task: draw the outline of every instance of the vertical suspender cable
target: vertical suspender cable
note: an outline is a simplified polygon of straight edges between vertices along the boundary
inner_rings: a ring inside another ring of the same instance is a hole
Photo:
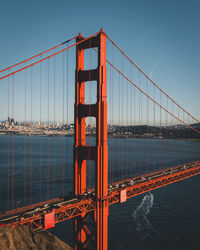
[[[65,175],[64,168],[64,128],[65,130],[64,123],[64,98],[65,97],[64,94],[65,87],[64,89],[65,77],[64,71],[65,67],[65,53],[63,50],[63,69],[61,70],[63,70],[62,74],[63,72],[63,77],[62,92],[62,196],[64,199],[64,173]]]
[[[178,137],[180,138],[181,134],[180,133],[181,128],[180,127],[181,123],[179,123],[179,118],[180,116],[179,111],[179,107],[177,107],[178,119],[178,125],[177,123],[179,132],[177,133],[179,133]],[[178,161],[178,164],[180,164],[180,158]]]
[[[7,160],[8,164],[7,169],[7,208],[9,211],[10,203],[10,175],[9,177],[10,171],[10,137],[9,139],[10,135],[10,130],[9,132],[10,128],[10,85],[9,81],[10,79],[8,76],[8,143],[7,141],[8,146],[7,147],[8,151]],[[8,73],[9,75],[9,71],[8,69]]]
[[[122,78],[122,125],[121,123],[122,129],[122,137],[124,137],[123,129],[124,123],[123,124],[124,114],[123,116],[124,108],[124,97],[123,99],[124,94],[124,90],[123,86],[124,82],[123,81],[123,76]],[[122,177],[124,177],[124,168],[125,164],[124,159],[124,152],[122,152]],[[124,59],[122,54],[122,73],[124,73]],[[124,141],[123,139],[123,144],[122,144],[124,147]]]
[[[172,121],[173,119],[173,133],[174,131],[173,135],[175,140],[175,118],[173,117]],[[175,114],[174,101],[173,103],[172,101],[172,114],[176,115]]]
[[[32,80],[33,80],[32,77],[33,77],[32,75],[33,71],[32,73],[33,68],[31,66],[31,167],[30,171],[31,173],[30,180],[31,178],[30,183],[31,188],[30,191],[30,202],[32,205],[32,130],[33,126],[32,125],[33,121],[32,116],[32,105],[33,107],[32,98],[32,90],[33,92],[32,87],[33,87]]]
[[[114,115],[114,93],[113,95],[114,89],[114,83],[113,85],[114,75],[113,68],[111,69],[112,79],[111,83],[112,87],[111,89],[112,93],[111,94],[112,98],[111,96],[112,101],[111,106],[112,111],[111,118],[111,123],[113,128],[114,123],[113,119]],[[113,151],[114,153],[113,147],[114,145],[112,140],[112,150],[111,148],[112,152],[112,157],[111,161],[112,159],[111,166],[112,176],[111,180],[112,178],[112,182],[113,184],[114,174],[114,158]],[[112,62],[114,65],[114,47],[112,43]]]
[[[12,210],[14,207],[14,133],[15,127],[13,126],[15,126],[14,122],[15,124],[14,118],[15,120],[14,111],[14,76],[13,74],[12,81],[12,117],[13,121],[12,126]]]
[[[139,169],[141,173],[141,132],[142,134],[141,129],[141,92],[139,92],[139,114],[138,112],[139,118],[139,141],[138,145],[139,157],[138,162],[139,160]],[[138,72],[139,74],[139,87],[141,90],[141,85],[140,72]]]
[[[129,135],[128,131],[129,133],[128,122],[128,112],[129,106],[128,108],[129,96],[128,88],[129,86],[127,80],[126,81],[126,120],[125,118],[126,122],[126,139],[127,137],[126,142],[127,142],[126,145],[126,151],[129,152]],[[126,162],[127,160],[126,169],[126,178],[130,175],[129,170],[130,166],[129,165],[130,163],[128,158],[127,156]]]
[[[53,134],[54,132],[53,141],[53,197],[55,197],[55,156],[56,158],[55,153],[55,124],[56,116],[55,118],[56,114],[56,56],[54,56],[54,119],[53,124],[54,122],[53,127],[54,129]],[[54,50],[54,53],[56,53],[56,50]]]
[[[130,100],[131,98],[130,107],[130,128],[131,126],[130,133],[130,137],[131,135],[130,142],[131,147],[130,150],[131,150],[130,157],[131,158],[130,161],[130,175],[132,178],[133,174],[133,120],[132,122],[133,116],[133,97],[132,95],[133,89],[132,85],[130,88],[130,96],[131,94]],[[130,67],[131,73],[131,81],[133,81],[132,70],[132,66]]]
[[[89,157],[90,159],[89,164],[90,180],[90,187],[92,187],[93,181],[93,177],[92,179],[93,175],[92,166],[91,155],[91,151],[89,147]],[[90,105],[89,112],[89,130],[90,130],[89,135],[90,143],[88,144],[92,145],[92,124],[91,111],[91,107]],[[90,72],[89,70],[89,104],[92,104],[92,88],[91,75],[91,70]],[[89,54],[89,66],[90,70],[93,68],[92,67],[92,53],[91,44],[91,40],[90,38],[89,43],[90,44],[89,47],[90,47]]]
[[[40,62],[40,171],[39,169],[40,175],[40,202],[42,198],[42,66]],[[40,55],[40,59],[41,61],[41,57]]]
[[[27,121],[26,116],[26,96],[27,80],[27,72],[25,69],[24,89],[24,125],[25,131],[24,135],[25,133],[24,140],[24,205],[26,205],[26,179],[27,175],[26,171],[27,163],[27,128],[26,119]]]
[[[118,133],[119,139],[119,144],[118,142],[119,146],[119,157],[120,155],[119,159],[118,164],[119,162],[119,171],[118,175],[119,173],[118,177],[120,180],[121,172],[121,157],[122,159],[121,154],[122,154],[121,149],[121,141],[120,134],[121,136],[120,120],[121,116],[120,118],[121,114],[121,101],[120,94],[121,96],[120,85],[120,74],[118,74],[119,76],[119,86],[118,90],[119,92],[119,96],[118,98],[119,102],[118,100],[119,105],[118,110],[119,108],[119,121],[118,119],[119,125],[118,124],[119,128],[117,129],[119,129]]]
[[[190,128],[188,128],[188,142],[190,142]],[[189,113],[187,117],[188,123],[189,126]],[[190,152],[190,147],[188,145],[188,152]],[[190,157],[190,156],[189,155],[189,157]]]
[[[68,88],[69,82],[69,50],[67,50],[67,79],[66,94],[67,105],[66,110],[66,114],[67,112],[66,117],[67,123],[69,126],[69,102],[68,104],[69,100]],[[69,136],[67,136],[67,156],[66,154],[67,161],[66,168],[67,166],[66,175],[68,179],[69,177],[69,172],[68,168],[69,164],[68,165],[69,158],[68,160],[69,153],[68,155],[69,145]],[[69,186],[68,188],[70,188]]]
[[[168,159],[168,141],[169,137],[168,139],[169,133],[169,129],[168,118],[168,114],[166,111],[166,126],[165,124],[166,128],[166,134],[165,132],[166,136],[166,146],[165,151],[166,155],[166,159]],[[167,111],[169,107],[168,104],[168,98],[166,98],[166,103],[167,101],[166,105]]]
[[[91,106],[90,106],[92,102],[92,95],[91,90],[92,92],[91,86],[92,88],[91,77],[91,72],[90,70],[89,72],[89,101],[88,99],[89,107],[89,124],[87,124],[88,128],[89,128],[88,130],[89,136],[88,141],[89,139],[89,162],[86,163],[88,163],[89,177],[89,185],[88,185],[91,189],[92,183],[92,175],[91,152],[91,146],[92,140],[91,135],[92,131],[91,127],[92,125],[91,118],[90,114],[91,116]],[[92,58],[91,49],[89,49],[89,68],[91,71],[92,65]],[[89,48],[91,48],[91,38],[89,41]]]
[[[110,75],[109,84],[110,84],[108,89],[109,91],[109,111],[110,109],[109,114],[109,128],[111,136],[112,136],[112,123],[111,119],[112,109],[112,100],[113,102],[112,97],[112,73],[111,64],[110,66]],[[109,183],[112,183],[112,161],[113,157],[112,150],[112,139],[110,139],[110,148],[109,152],[110,150],[109,157],[109,163],[110,163],[108,167],[109,173]],[[113,56],[111,56],[111,60],[113,60]],[[111,48],[111,50],[111,55],[113,52]],[[112,44],[110,42],[110,44],[112,48]]]
[[[134,137],[135,137],[136,133],[136,89],[133,85],[134,91],[134,105],[133,103],[134,107],[134,124],[133,122],[134,128]],[[134,165],[133,169],[134,167],[134,175],[135,177],[136,167],[136,159],[135,155],[137,154],[135,154],[136,148],[136,143],[135,138],[134,139],[134,163],[133,163]]]
[[[109,130],[112,130],[111,119],[111,112],[112,112],[111,108],[112,96],[111,98],[112,88],[112,81],[111,64],[110,67],[110,81],[109,96],[109,111],[110,109],[109,116]],[[109,175],[109,182],[113,183],[112,182],[111,178],[112,174],[112,156],[113,158],[112,151],[112,140],[110,140],[110,146],[109,161],[110,159],[109,163],[110,163],[108,167]]]
[[[47,100],[48,98],[47,103],[48,107],[46,108],[48,109],[47,113],[48,119],[47,117],[48,123],[48,137],[47,141],[48,139],[47,146],[47,201],[49,198],[49,93],[50,85],[49,87],[50,83],[50,78],[49,59],[48,60],[48,81]]]
[[[140,146],[141,145],[140,149],[140,153],[141,153],[142,153],[143,147],[143,141],[142,143],[143,133],[144,128],[143,123],[143,96],[141,92],[140,93],[140,104],[141,102],[140,107],[140,112],[141,112],[140,116],[141,132],[141,137],[140,142],[141,142]],[[141,167],[142,167],[144,166],[144,171],[145,170],[145,165],[144,165],[143,164],[142,154],[139,155],[141,156]],[[142,86],[142,76],[140,73],[140,83]]]
[[[155,119],[155,101],[153,104],[153,129],[154,127],[153,132],[153,138],[154,136],[153,141],[153,169],[155,172],[156,163],[155,159],[156,151],[155,153],[156,148],[155,141],[156,134]],[[155,99],[155,86],[153,87],[154,91],[153,96],[154,94],[154,101]]]
[[[142,140],[143,136],[143,132],[144,128],[143,123],[143,96],[141,92],[140,93],[140,100],[141,104],[140,109],[141,113],[140,117],[141,127],[141,140],[140,138],[141,143],[141,147],[140,149],[142,153],[143,143]],[[145,165],[144,165],[143,164],[142,154],[141,155],[141,164],[142,168],[144,166],[144,169],[145,171]],[[140,82],[142,83],[141,73],[140,76]]]
[[[182,128],[182,134],[181,132],[183,139],[184,137],[184,146],[185,144],[184,150],[186,154],[187,145],[186,141],[187,143],[186,128],[184,124]],[[184,112],[180,110],[182,113],[182,119],[184,123],[186,123],[185,118],[185,113]]]
[[[149,141],[148,137],[149,139],[149,100],[147,97],[146,102],[147,100],[146,107],[146,127],[147,125],[146,134],[147,134],[145,139],[146,141],[146,171],[148,174],[149,160],[149,153],[148,151]],[[148,78],[146,81],[146,89],[147,95],[149,94],[148,83]]]
[[[160,158],[160,170],[162,167],[162,110],[160,106],[160,131],[159,140],[160,148],[159,146]],[[162,92],[160,92],[160,105],[162,105]]]

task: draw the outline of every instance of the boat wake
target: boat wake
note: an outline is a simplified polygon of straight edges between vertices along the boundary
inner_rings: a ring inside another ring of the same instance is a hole
[[[153,194],[149,194],[145,196],[144,197],[141,203],[133,213],[132,216],[133,219],[136,224],[136,230],[138,233],[141,239],[145,239],[149,237],[155,236],[155,232],[157,235],[158,231],[154,229],[154,228],[149,221],[147,217],[147,216],[150,212],[154,202],[154,198]]]

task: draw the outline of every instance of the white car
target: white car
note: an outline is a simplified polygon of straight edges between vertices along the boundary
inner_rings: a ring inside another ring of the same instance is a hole
[[[120,187],[123,188],[127,185],[124,184],[120,184]]]

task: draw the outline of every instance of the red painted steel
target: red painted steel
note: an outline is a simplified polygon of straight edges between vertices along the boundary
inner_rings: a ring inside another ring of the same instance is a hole
[[[127,198],[126,192],[128,191],[124,190],[121,190],[120,193],[120,203],[126,202]]]
[[[75,196],[83,195],[87,188],[86,185],[86,160],[91,160],[95,161],[95,174],[96,176],[95,191],[97,199],[96,211],[89,217],[84,213],[79,217],[75,218],[74,223],[74,237],[75,249],[80,249],[85,248],[89,244],[88,240],[95,240],[96,248],[98,250],[107,250],[108,220],[108,204],[103,198],[107,196],[108,190],[108,157],[107,134],[107,107],[106,80],[107,76],[106,71],[106,36],[102,29],[96,36],[86,40],[81,35],[77,38],[76,55],[75,106],[74,125],[75,123],[74,150],[74,186]],[[85,118],[93,115],[96,119],[96,146],[87,146],[85,140]],[[98,47],[98,66],[96,70],[84,70],[84,50],[95,47]],[[85,104],[85,82],[92,80],[97,82],[97,100],[95,104]],[[92,219],[96,228],[92,234],[88,227],[86,231],[86,221]],[[91,237],[87,237],[88,234],[93,236]],[[80,43],[81,40],[85,40],[84,42]]]
[[[54,211],[49,213],[48,213],[44,215],[44,227],[45,229],[49,229],[55,226],[55,224]]]
[[[44,216],[48,213],[54,211],[55,219],[55,224],[60,222],[74,218],[79,217],[84,214],[84,220],[86,214],[90,214],[96,210],[97,206],[96,199],[90,197],[80,199],[76,198],[69,201],[63,201],[58,203],[63,205],[60,207],[53,206],[54,202],[46,201],[46,204],[50,204],[48,208],[43,210],[35,211],[35,206],[31,212],[30,210],[25,217],[19,216],[20,212],[16,212],[15,214],[9,215],[9,217],[7,213],[0,214],[0,226],[9,225],[15,227],[21,224],[29,226],[33,230],[38,230],[44,227]],[[120,193],[125,190],[127,199],[131,198],[138,195],[154,190],[176,182],[181,181],[190,177],[200,174],[200,161],[194,162],[185,165],[190,167],[189,168],[180,170],[184,165],[177,166],[173,168],[168,169],[137,177],[114,183],[119,185],[123,183],[127,183],[131,180],[135,180],[146,176],[146,179],[135,185],[122,188],[119,187],[114,189],[113,191],[109,191],[108,195],[104,198],[109,206],[110,205],[120,202]],[[149,180],[148,177],[153,175],[158,176],[153,179]],[[168,172],[168,175],[162,174]],[[173,170],[170,173],[169,170]],[[25,212],[25,209],[22,210]],[[26,216],[29,215],[29,217]]]
[[[33,204],[26,206],[11,210],[7,211],[3,213],[0,213],[0,219],[2,216],[7,217],[14,215],[14,214],[23,213],[30,210],[30,211],[35,209],[39,207],[41,207],[47,204],[53,204],[51,205],[64,201],[63,198],[56,198],[49,200]]]
[[[158,177],[155,178],[150,180],[148,178],[144,181],[143,181],[139,184],[131,186],[126,187],[120,190],[117,190],[111,193],[107,198],[109,205],[113,204],[120,201],[120,192],[118,191],[125,190],[126,190],[127,194],[127,199],[128,199],[141,194],[157,189],[173,183],[183,180],[196,175],[200,174],[200,165],[199,161],[197,166],[191,166],[191,168],[184,170],[179,170],[180,166],[174,167],[176,168],[171,168],[173,172],[170,172],[166,175],[162,174],[166,172],[162,171],[164,170],[155,172],[155,173]],[[146,176],[147,177],[151,175],[144,175],[139,178]],[[129,181],[128,179],[126,182]]]
[[[74,136],[74,191],[75,195],[83,195],[86,190],[86,161],[84,158],[83,147],[86,148],[85,141],[85,117],[81,118],[79,112],[80,106],[85,104],[85,82],[80,79],[79,71],[84,70],[84,50],[81,50],[77,44],[76,49],[76,61],[75,90],[74,123],[75,127]],[[81,219],[84,220],[84,214],[79,215],[81,218],[78,217],[74,219],[74,239],[75,249],[79,249],[78,248],[77,244],[83,244],[86,240],[86,234],[84,230],[80,225],[81,223]],[[79,33],[79,37],[77,39],[77,43],[85,39]]]
[[[106,64],[106,37],[105,32],[101,31],[98,37],[99,41],[98,58],[98,65],[99,75],[97,83],[97,110],[96,125],[97,123],[96,132],[96,176],[96,183],[97,205],[96,215],[97,217],[97,250],[106,250],[108,241],[108,206],[107,201],[102,199],[107,196],[108,192],[108,157],[107,134],[107,86],[106,79],[107,81]]]
[[[106,38],[108,37],[111,41],[129,61],[163,93],[186,113],[197,121],[199,121],[177,104],[135,65],[115,43],[102,31],[84,39],[80,33],[76,38],[76,43],[64,49],[4,76],[0,78],[0,80],[28,68],[54,56],[66,50],[76,46],[75,96],[74,113],[74,124],[75,128],[74,137],[74,193],[76,198],[67,201],[59,198],[36,204],[7,212],[0,215],[0,226],[9,225],[14,227],[20,224],[27,225],[33,230],[37,230],[42,228],[49,229],[59,222],[74,218],[74,235],[75,249],[84,249],[91,246],[98,250],[107,250],[108,246],[108,223],[109,205],[119,202],[122,203],[128,199],[141,194],[185,179],[200,174],[200,162],[195,162],[184,165],[180,165],[172,168],[121,181],[113,184],[113,187],[108,189],[108,156],[107,133],[107,84],[106,61],[125,78],[128,82],[132,84],[149,99],[170,115],[185,125],[200,134],[200,132],[186,123],[170,112],[154,99],[136,85],[122,72],[106,59]],[[95,189],[91,192],[96,194],[84,196],[87,189],[86,176],[87,178],[86,165],[86,160],[91,160],[95,162]],[[85,125],[86,117],[96,117],[96,146],[91,146],[86,144],[86,129]],[[94,48],[98,53],[98,65],[96,69],[84,70],[84,50]],[[97,81],[97,99],[95,104],[85,104],[85,81]],[[10,67],[11,68],[30,60],[51,50],[51,49]]]

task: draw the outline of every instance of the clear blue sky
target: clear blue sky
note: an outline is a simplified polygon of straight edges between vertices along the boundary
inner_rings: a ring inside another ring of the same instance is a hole
[[[146,73],[151,75],[152,79],[173,98],[184,107],[200,118],[200,47],[200,2],[197,0],[170,0],[166,1],[158,0],[131,0],[117,1],[107,0],[95,1],[39,0],[30,1],[24,0],[10,0],[8,1],[1,1],[0,16],[0,28],[1,32],[0,47],[0,67],[1,69],[39,52],[44,49],[49,48],[81,32],[85,36],[95,33],[103,27],[105,31]]]

